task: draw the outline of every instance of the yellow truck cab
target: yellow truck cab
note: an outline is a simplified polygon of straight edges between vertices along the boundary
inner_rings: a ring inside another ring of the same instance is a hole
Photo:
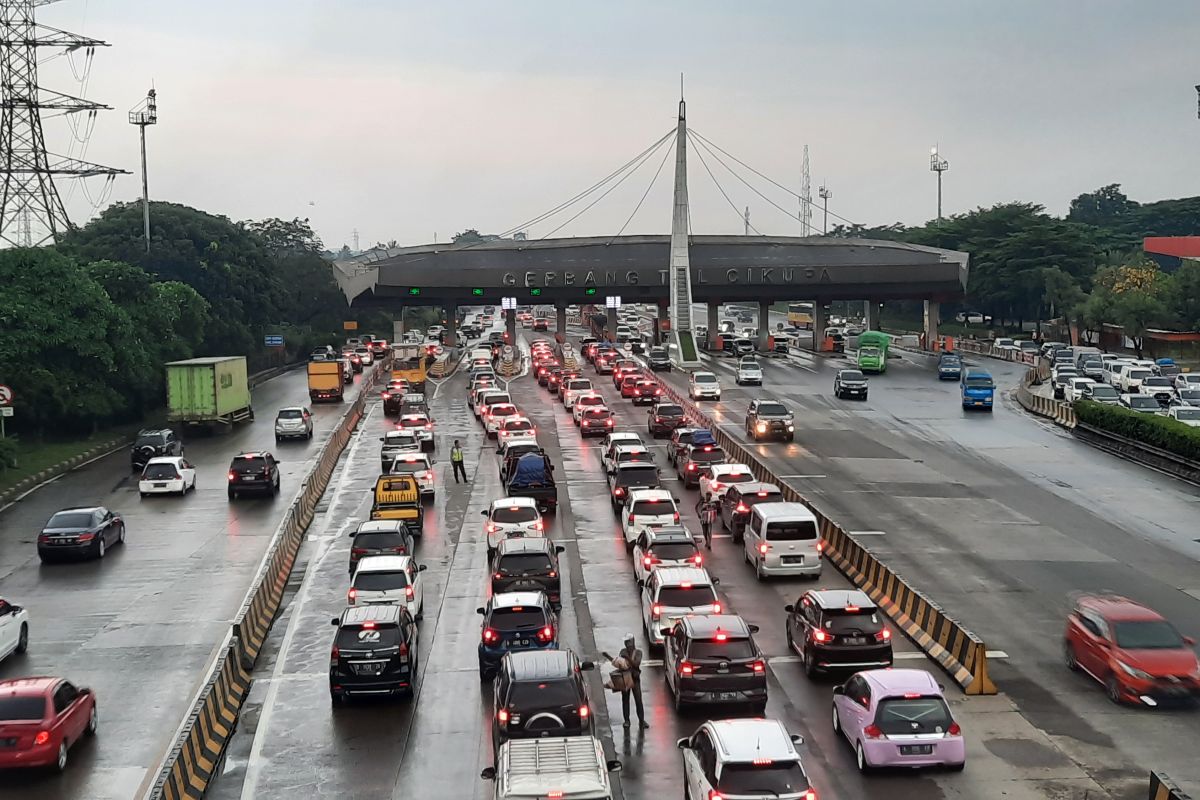
[[[378,478],[375,487],[370,519],[375,520],[400,520],[414,523],[418,532],[423,530],[423,510],[419,488],[415,479],[411,476],[395,475],[386,475]]]

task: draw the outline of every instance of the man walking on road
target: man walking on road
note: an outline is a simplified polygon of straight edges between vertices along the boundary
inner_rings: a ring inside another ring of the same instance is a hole
[[[453,468],[454,479],[456,484],[460,482],[459,477],[461,474],[462,482],[467,482],[467,477],[464,462],[464,455],[459,440],[455,439],[450,454],[450,458]]]
[[[716,519],[718,505],[715,500],[705,500],[701,499],[697,504],[696,510],[699,517],[706,548],[711,550],[712,533],[712,529]]]
[[[650,728],[644,717],[644,709],[640,683],[643,654],[641,650],[637,648],[633,634],[626,634],[624,641],[624,647],[620,651],[617,659],[610,659],[615,662],[622,659],[624,668],[631,675],[631,688],[622,690],[622,705],[625,729],[630,727],[630,697],[632,693],[640,729]],[[604,657],[609,658],[608,653],[603,653]]]

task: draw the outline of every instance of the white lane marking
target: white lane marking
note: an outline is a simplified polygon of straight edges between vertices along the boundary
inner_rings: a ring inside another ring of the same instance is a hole
[[[886,531],[871,530],[866,531],[849,531],[850,535],[855,536],[882,536],[886,535]]]
[[[290,618],[270,679],[267,694],[262,705],[259,722],[254,737],[244,776],[241,795],[242,800],[255,800],[262,769],[262,750],[267,740],[279,690],[287,663],[287,657],[296,634],[300,627],[304,609],[309,599],[309,590],[313,576],[320,570],[312,568],[334,551],[330,548],[318,555],[318,562],[305,571],[300,590],[295,599]],[[350,449],[350,459],[365,438],[364,434],[368,428],[367,423],[380,404],[373,404],[361,420]],[[333,508],[347,481],[339,481],[328,507]]]
[[[776,476],[782,479],[816,479],[829,477],[827,475],[821,474],[789,474],[783,475]]]

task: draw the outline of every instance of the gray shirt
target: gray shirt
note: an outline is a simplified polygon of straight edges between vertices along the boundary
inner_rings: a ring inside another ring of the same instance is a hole
[[[631,647],[625,647],[619,652],[619,656],[625,659],[629,664],[634,681],[640,683],[641,671],[641,667],[643,656],[642,651],[635,646]]]

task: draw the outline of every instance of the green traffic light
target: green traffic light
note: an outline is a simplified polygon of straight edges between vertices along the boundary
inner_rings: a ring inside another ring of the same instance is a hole
[[[408,294],[411,296],[419,296],[421,293],[421,289],[418,287],[410,287],[408,290]]]
[[[473,296],[480,297],[484,295],[484,290],[481,288],[472,288],[471,292]]]
[[[594,287],[589,287],[585,289],[585,295],[592,296],[597,295],[597,289]]]
[[[542,288],[530,288],[530,296],[540,296],[542,293]]]

